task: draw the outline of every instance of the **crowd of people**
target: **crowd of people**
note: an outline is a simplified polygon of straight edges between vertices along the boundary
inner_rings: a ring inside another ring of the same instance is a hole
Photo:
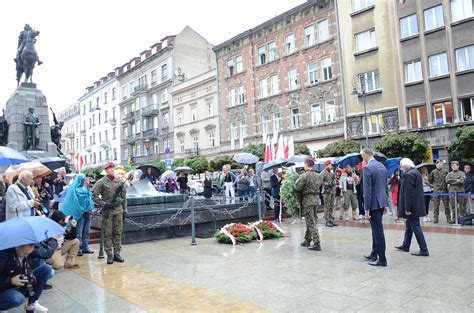
[[[108,162],[104,167],[106,175],[91,186],[91,179],[82,174],[77,175],[68,186],[61,175],[52,180],[49,178],[35,179],[30,171],[22,171],[9,186],[1,185],[0,191],[4,191],[5,213],[6,221],[20,217],[32,217],[40,219],[51,219],[64,228],[64,234],[48,238],[38,243],[25,244],[0,251],[0,310],[8,310],[22,305],[26,301],[26,312],[48,312],[47,308],[41,305],[38,300],[44,290],[53,288],[48,282],[59,270],[78,268],[77,257],[95,252],[88,246],[92,211],[96,207],[102,210],[102,223],[104,230],[104,249],[107,255],[107,264],[125,261],[120,254],[123,222],[127,212],[126,191],[124,182],[114,175],[114,162]],[[32,276],[34,281],[29,280],[28,275]]]

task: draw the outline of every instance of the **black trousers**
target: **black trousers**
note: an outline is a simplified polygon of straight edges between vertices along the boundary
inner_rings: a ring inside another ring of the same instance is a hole
[[[362,192],[361,191],[357,191],[357,196],[359,212],[359,215],[365,215],[364,205],[363,196]]]
[[[409,249],[410,247],[413,234],[414,233],[417,241],[419,245],[421,251],[426,252],[428,251],[427,244],[425,240],[423,232],[421,227],[419,218],[407,218],[406,221],[406,228],[404,236],[403,246]]]
[[[371,215],[370,221],[372,232],[372,255],[377,255],[380,261],[385,262],[386,260],[385,252],[386,250],[386,246],[383,227],[382,221],[384,210],[382,207],[382,209],[372,210],[370,212],[370,217]]]

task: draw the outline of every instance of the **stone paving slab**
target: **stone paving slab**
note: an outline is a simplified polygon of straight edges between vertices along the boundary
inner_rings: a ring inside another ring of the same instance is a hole
[[[291,224],[290,219],[283,224],[287,237],[237,246],[234,255],[230,245],[219,244],[213,239],[197,239],[198,246],[191,246],[189,237],[149,242],[124,246],[123,252],[126,262],[122,264],[105,265],[105,260],[98,260],[96,254],[78,258],[82,268],[72,271],[66,270],[58,273],[52,281],[54,288],[44,292],[40,302],[50,308],[50,312],[251,312],[255,311],[290,312],[472,312],[474,308],[474,282],[472,278],[474,249],[474,236],[467,234],[425,232],[431,257],[415,257],[392,248],[403,240],[403,231],[395,229],[386,230],[388,268],[369,267],[361,256],[371,250],[370,228],[348,227],[320,228],[323,252],[310,251],[299,246],[304,232],[304,224],[299,223]],[[419,250],[414,240],[412,251]]]

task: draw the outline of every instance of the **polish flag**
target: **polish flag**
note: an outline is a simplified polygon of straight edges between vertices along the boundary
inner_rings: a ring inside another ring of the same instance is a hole
[[[76,164],[76,171],[74,171],[78,174],[80,173],[84,165],[84,160],[82,155],[78,152],[75,156]]]
[[[284,136],[280,135],[278,141],[278,150],[277,150],[275,159],[283,159],[284,157],[284,150],[283,137]]]
[[[264,159],[264,163],[268,163],[271,159],[271,146],[270,139],[267,135],[265,142],[265,148]]]
[[[294,146],[294,140],[292,135],[288,141],[287,148],[288,146],[288,157],[286,158],[290,158],[295,155]]]
[[[283,140],[284,146],[284,158],[287,159],[289,158],[289,152],[288,141],[286,137],[286,135]]]

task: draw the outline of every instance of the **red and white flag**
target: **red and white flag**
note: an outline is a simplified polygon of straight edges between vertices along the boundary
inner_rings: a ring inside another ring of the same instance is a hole
[[[76,168],[75,172],[78,174],[79,174],[84,166],[84,159],[82,155],[78,152],[75,156],[76,164]]]
[[[267,135],[267,137],[265,141],[265,148],[264,159],[264,163],[267,163],[271,161],[271,144],[270,139]]]
[[[400,4],[405,5],[407,1],[408,0],[399,0]]]
[[[295,155],[294,146],[294,141],[293,136],[291,136],[288,141],[288,145],[287,143],[288,149],[288,158],[290,158]]]

